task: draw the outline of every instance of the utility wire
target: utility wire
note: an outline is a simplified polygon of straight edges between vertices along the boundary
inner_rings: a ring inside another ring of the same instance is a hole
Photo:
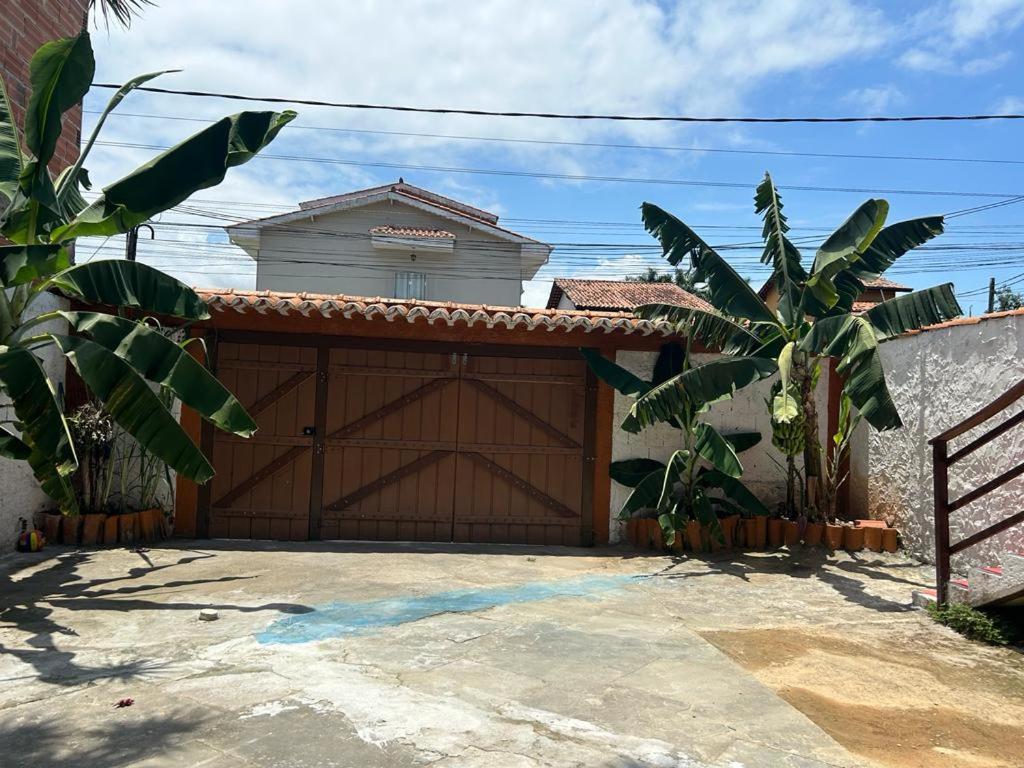
[[[337,165],[446,173],[536,178],[572,181],[591,181],[659,185],[750,189],[750,182],[725,182],[705,180],[669,179],[560,173],[425,165],[376,161],[361,161],[346,159],[260,153],[254,159],[333,164]],[[1004,198],[1018,197],[1018,193],[944,190],[881,189],[849,187],[832,187],[801,185],[779,185],[779,190],[842,193],[959,197]],[[109,141],[97,141],[95,145],[156,150],[167,150],[169,146]]]
[[[1024,160],[1001,158],[985,158],[837,153],[779,150],[757,150],[698,146],[692,147],[669,145],[655,145],[518,138],[366,129],[294,124],[288,126],[288,131],[301,130],[324,131],[352,134],[437,139],[452,141],[486,142],[552,146],[571,146],[575,147],[697,153],[713,153],[764,156],[803,157],[841,159],[872,160],[1024,165]],[[113,116],[124,117],[209,123],[207,118],[136,113],[114,112]],[[83,110],[87,114],[101,114],[101,110]]]
[[[256,96],[219,92],[162,88],[150,86],[140,86],[136,90],[162,94],[207,98],[352,109],[433,114],[451,114],[477,116],[553,119],[560,120],[699,123],[768,123],[777,124],[800,123],[880,123],[980,121],[1024,119],[1024,114],[921,115],[895,116],[790,117],[736,117],[600,114],[578,114],[526,111],[496,111],[479,109],[423,107],[276,97],[272,96]],[[93,83],[93,87],[116,90],[122,85],[106,83]]]

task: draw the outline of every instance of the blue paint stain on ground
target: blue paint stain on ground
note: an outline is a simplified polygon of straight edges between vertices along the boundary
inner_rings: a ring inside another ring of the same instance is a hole
[[[361,634],[377,629],[396,626],[445,613],[467,613],[505,605],[534,602],[561,597],[592,597],[633,584],[648,577],[629,575],[593,576],[555,582],[534,582],[515,586],[452,590],[426,595],[367,601],[352,601],[331,603],[305,614],[289,616],[275,621],[265,630],[256,635],[256,640],[262,644],[295,644],[342,636]]]

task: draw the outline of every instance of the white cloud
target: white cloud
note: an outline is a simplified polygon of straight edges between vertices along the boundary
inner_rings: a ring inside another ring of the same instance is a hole
[[[1013,96],[1007,96],[1000,100],[993,108],[994,114],[1020,114],[1024,113],[1024,98]]]
[[[992,50],[992,40],[1015,30],[1024,23],[1024,4],[1017,0],[949,0],[943,5],[933,5],[913,18],[910,26],[922,36],[920,43],[899,57],[899,62],[909,69],[950,74],[977,75],[988,73],[1004,66],[1014,57],[1011,50]],[[989,53],[983,56],[973,55],[983,41]]]
[[[843,98],[844,103],[851,105],[866,114],[875,115],[883,115],[889,112],[891,108],[901,105],[906,99],[905,95],[896,87],[892,85],[877,87],[867,87],[856,89],[846,94]]]

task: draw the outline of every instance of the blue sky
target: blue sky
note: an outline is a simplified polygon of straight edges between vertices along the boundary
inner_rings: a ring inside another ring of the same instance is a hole
[[[372,2],[211,3],[179,0],[148,9],[129,31],[95,32],[99,81],[119,82],[143,71],[181,67],[156,83],[165,87],[380,103],[572,112],[765,116],[1024,112],[1024,0],[864,2],[857,0],[778,0],[774,2],[641,2],[637,0],[412,2],[395,7]],[[997,202],[1002,198],[965,196],[968,192],[1024,194],[1024,121],[871,125],[737,125],[683,126],[415,115],[299,107],[300,117],[270,148],[270,154],[345,161],[340,163],[263,158],[233,171],[223,186],[197,194],[189,210],[166,214],[157,225],[157,239],[139,246],[143,259],[198,285],[252,285],[253,262],[226,244],[216,225],[290,209],[301,200],[391,181],[397,177],[497,212],[508,227],[557,245],[551,262],[525,290],[525,304],[543,303],[553,275],[619,277],[660,260],[639,223],[638,205],[655,201],[696,227],[711,243],[744,244],[757,239],[752,190],[767,169],[781,187],[795,238],[806,238],[805,255],[865,197],[888,197],[891,221]],[[1024,281],[1024,208],[1023,203],[951,220],[940,250],[917,253],[897,265],[888,275],[915,288],[953,281],[966,311],[982,312],[988,277]],[[201,127],[199,121],[239,110],[239,103],[135,93],[111,117],[88,167],[101,187],[152,155],[154,150],[124,145],[167,146]],[[380,162],[505,171],[742,183],[743,188],[569,180],[372,167]],[[838,158],[753,154],[791,152],[1016,160],[1017,164]],[[950,195],[787,191],[786,186],[801,186],[954,192]],[[758,284],[765,276],[752,248],[728,252],[739,270]],[[117,256],[124,244],[116,240],[83,243],[79,252],[97,258]],[[95,89],[86,102],[86,134],[109,92]],[[381,132],[453,135],[561,143],[443,139]],[[584,147],[578,143],[624,144],[624,148]]]

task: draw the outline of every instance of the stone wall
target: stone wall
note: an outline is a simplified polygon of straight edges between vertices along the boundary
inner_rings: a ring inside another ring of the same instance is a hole
[[[785,500],[785,475],[779,464],[784,465],[785,459],[771,444],[770,420],[765,401],[773,381],[769,379],[741,390],[734,399],[713,405],[706,417],[708,422],[721,432],[758,431],[763,435],[761,443],[739,456],[744,468],[743,482],[770,507]],[[617,428],[632,405],[632,398],[615,392],[612,461],[634,458],[650,458],[664,462],[680,447],[679,431],[665,424],[653,425],[634,435]],[[658,352],[619,351],[615,362],[643,379],[650,380]],[[631,490],[612,481],[610,517],[610,536],[612,543],[621,540],[623,526],[615,517]],[[827,376],[823,375],[818,390],[818,412],[823,437],[827,416]],[[694,361],[700,363],[713,359],[712,355],[694,355]]]
[[[905,547],[915,556],[930,562],[934,560],[933,494],[930,439],[993,400],[1024,377],[1024,311],[957,320],[937,328],[895,339],[880,345],[887,381],[904,423],[901,430],[879,433],[864,428],[854,448],[852,498],[868,508],[872,517],[892,519],[901,530]],[[1018,427],[950,467],[950,495],[952,499],[1024,461],[1024,429]],[[959,540],[1021,509],[1024,502],[1024,478],[1019,478],[951,515],[951,539]],[[955,557],[954,569],[962,572],[970,565],[996,564],[1007,549],[1024,550],[1024,526],[1018,526]],[[1021,408],[1019,404],[956,440],[950,446],[951,453]]]

